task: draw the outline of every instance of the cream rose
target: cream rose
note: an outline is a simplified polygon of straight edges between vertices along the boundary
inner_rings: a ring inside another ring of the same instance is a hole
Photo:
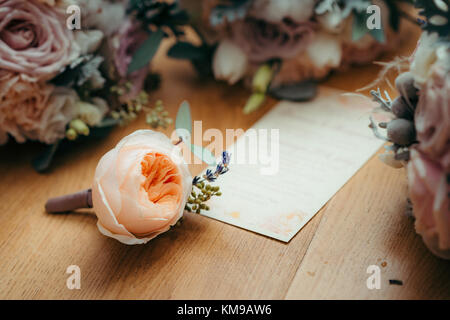
[[[76,92],[68,88],[56,87],[48,84],[37,82],[29,78],[25,75],[17,75],[7,72],[0,72],[0,127],[2,131],[0,139],[0,143],[5,143],[9,133],[17,142],[22,143],[29,139],[51,144],[64,137],[66,125],[73,117],[73,105],[78,99]]]
[[[0,2],[0,69],[25,74],[38,80],[48,80],[54,77],[65,66],[72,62],[79,54],[79,49],[73,37],[73,32],[68,29],[65,24],[65,17],[60,11],[35,0],[5,0]]]
[[[213,70],[215,78],[219,80],[226,80],[230,85],[234,84],[240,80],[245,74],[247,70],[248,66],[248,60],[246,54],[237,46],[232,42],[226,39],[221,42],[216,51],[214,55],[213,64]]]
[[[419,40],[418,45],[413,55],[410,70],[413,73],[416,85],[420,87],[424,85],[430,76],[432,71],[432,66],[436,63],[437,59],[437,52],[438,44],[437,46],[438,36],[436,33],[429,34],[428,32],[424,32]]]
[[[145,243],[167,230],[172,226],[182,217],[185,205],[192,189],[192,178],[178,148],[163,134],[149,130],[139,130],[121,140],[116,147],[102,157],[96,169],[92,191],[93,206],[98,218],[97,226],[102,234],[129,245]]]

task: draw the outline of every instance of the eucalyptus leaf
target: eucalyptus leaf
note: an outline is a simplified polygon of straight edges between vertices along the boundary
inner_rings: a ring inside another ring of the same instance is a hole
[[[317,84],[313,81],[310,80],[306,81],[296,83],[287,84],[272,88],[270,88],[269,93],[272,96],[277,99],[282,100],[294,101],[298,102],[303,101],[307,101],[313,99],[317,94]]]
[[[188,42],[187,42],[182,41],[178,42],[170,48],[168,52],[168,56],[175,59],[200,60],[205,58],[207,55],[204,48],[196,46]]]
[[[104,118],[104,119],[94,127],[98,128],[102,128],[115,126],[119,124],[120,122],[120,120],[119,119],[109,118]]]
[[[177,114],[175,126],[176,126],[176,131],[177,135],[183,139],[183,141],[187,142],[190,138],[190,134],[192,133],[192,121],[189,102],[185,101],[180,105],[180,107]],[[189,134],[189,137],[186,137],[187,134]]]
[[[156,53],[164,37],[164,33],[162,29],[158,29],[158,30],[152,33],[149,37],[138,49],[133,56],[132,60],[128,68],[128,75],[148,65]]]
[[[386,39],[385,34],[383,29],[372,29],[374,30],[370,30],[370,33],[373,38],[380,43],[385,43]]]
[[[364,12],[360,13],[355,11],[354,16],[354,20],[352,30],[352,40],[355,42],[359,40],[367,34],[370,30],[368,29],[366,24],[367,20],[366,14]]]
[[[212,152],[205,148],[192,144],[191,143],[190,147],[193,154],[204,162],[210,166],[216,166],[216,159],[212,153]]]

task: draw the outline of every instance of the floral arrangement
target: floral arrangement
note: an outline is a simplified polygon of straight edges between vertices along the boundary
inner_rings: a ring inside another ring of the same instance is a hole
[[[47,169],[56,150],[61,144],[79,139],[117,124],[125,124],[135,119],[139,112],[146,111],[148,122],[152,127],[167,126],[171,121],[160,103],[155,107],[149,105],[148,91],[157,85],[159,78],[150,72],[149,64],[163,38],[170,35],[181,36],[181,26],[187,22],[187,14],[176,4],[157,1],[120,0],[0,0],[0,145],[12,139],[19,143],[30,140],[40,142],[49,146],[33,163],[38,172]],[[80,15],[70,22],[69,8],[78,8]]]
[[[212,185],[218,177],[228,172],[230,161],[230,154],[224,151],[218,164],[208,149],[190,144],[191,120],[189,105],[185,102],[181,106],[177,116],[176,126],[179,139],[175,144],[164,134],[150,130],[138,130],[122,139],[116,146],[102,157],[97,166],[91,189],[51,199],[46,202],[46,210],[52,213],[67,212],[82,208],[93,208],[98,218],[97,227],[102,234],[129,245],[144,244],[162,233],[167,231],[181,219],[185,211],[198,213],[210,209],[206,204],[212,197],[221,196],[220,187]],[[192,178],[179,146],[182,143],[213,169],[207,169],[204,175]]]
[[[382,161],[396,168],[407,166],[410,200],[417,233],[421,235],[428,248],[436,255],[445,259],[450,259],[450,34],[450,2],[447,0],[419,1],[415,2],[425,19],[422,23],[424,31],[414,53],[407,63],[407,72],[400,74],[396,80],[396,86],[400,95],[393,101],[386,93],[384,97],[380,91],[372,91],[373,98],[380,103],[380,109],[391,115],[391,121],[378,123],[378,128],[373,118],[371,126],[377,136],[389,142],[385,153],[381,155]],[[382,136],[381,129],[386,129],[388,135]]]
[[[191,59],[196,67],[203,58],[204,66],[209,64],[215,78],[233,84],[243,79],[252,86],[253,94],[244,109],[245,114],[254,111],[262,104],[267,93],[279,98],[298,101],[312,98],[316,93],[314,82],[323,79],[334,70],[342,69],[352,65],[366,64],[373,61],[382,53],[394,48],[400,36],[400,16],[407,16],[401,9],[401,4],[409,1],[373,0],[233,0],[226,1],[210,0],[196,1],[184,0],[180,4],[190,13],[193,26],[204,42],[200,47],[180,42],[172,48],[168,55],[178,58]],[[366,11],[373,3],[381,9],[380,28],[368,29],[367,22],[370,16]]]

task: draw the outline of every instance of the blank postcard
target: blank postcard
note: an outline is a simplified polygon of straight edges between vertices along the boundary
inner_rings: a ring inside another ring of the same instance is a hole
[[[219,178],[222,197],[214,197],[209,204],[211,211],[202,211],[203,215],[255,232],[286,242],[290,241],[297,233],[368,160],[383,145],[383,141],[376,139],[368,127],[370,114],[374,105],[369,100],[354,96],[345,95],[340,91],[322,87],[319,95],[315,100],[303,103],[281,102],[243,135],[228,150],[232,156],[229,172]]]

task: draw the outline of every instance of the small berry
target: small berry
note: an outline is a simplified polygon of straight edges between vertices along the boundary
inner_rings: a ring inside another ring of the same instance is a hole
[[[387,134],[389,139],[396,144],[403,146],[408,146],[414,143],[416,136],[414,124],[413,122],[405,119],[395,119],[388,123],[387,128]]]

